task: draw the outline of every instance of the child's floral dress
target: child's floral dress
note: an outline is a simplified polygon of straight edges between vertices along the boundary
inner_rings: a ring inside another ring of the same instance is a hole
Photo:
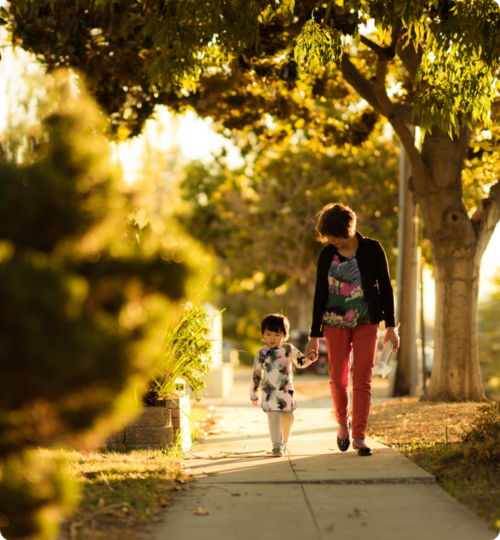
[[[354,254],[350,258],[334,255],[328,275],[329,289],[329,293],[323,318],[323,325],[326,326],[342,328],[350,328],[371,322],[367,304],[365,300],[359,268]]]
[[[297,406],[293,384],[292,361],[300,368],[305,368],[315,361],[305,357],[300,351],[290,344],[284,343],[280,347],[272,348],[267,345],[258,350],[254,362],[252,384],[250,390],[250,400],[259,400],[258,391],[260,386],[262,390],[262,409],[266,412],[274,411],[281,412],[290,412],[295,410]]]

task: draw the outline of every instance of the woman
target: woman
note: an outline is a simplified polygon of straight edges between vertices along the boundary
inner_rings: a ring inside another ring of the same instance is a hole
[[[312,351],[318,351],[318,338],[324,336],[327,344],[329,360],[330,387],[338,425],[337,445],[342,452],[350,447],[349,432],[351,422],[349,411],[348,389],[350,366],[350,353],[354,350],[353,379],[353,412],[352,425],[353,445],[360,456],[370,456],[373,452],[364,442],[371,400],[371,372],[374,364],[380,330],[380,322],[384,319],[386,330],[383,342],[392,341],[394,353],[399,348],[399,337],[395,326],[394,299],[385,252],[379,242],[362,236],[356,229],[356,214],[348,206],[339,203],[326,205],[317,215],[316,230],[320,240],[330,244],[320,252],[317,269],[317,277],[310,339],[305,352],[306,357]]]

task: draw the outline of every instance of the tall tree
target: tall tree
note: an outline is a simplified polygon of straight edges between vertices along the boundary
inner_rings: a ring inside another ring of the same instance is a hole
[[[90,17],[111,19],[117,10],[134,10],[135,31],[146,46],[137,53],[144,58],[151,90],[146,95],[157,94],[174,108],[193,107],[203,115],[215,116],[227,130],[253,126],[279,135],[280,130],[304,129],[307,135],[328,145],[334,136],[350,134],[339,119],[328,114],[337,98],[349,99],[359,113],[385,116],[406,150],[413,171],[409,186],[420,204],[431,244],[436,281],[435,362],[432,379],[422,399],[432,400],[484,400],[479,368],[477,340],[477,304],[480,261],[500,215],[500,186],[495,178],[476,207],[467,207],[463,200],[464,164],[473,132],[496,120],[496,80],[500,56],[500,9],[494,0],[329,0],[319,4],[316,0],[242,0],[221,0],[211,3],[192,0],[160,2],[153,0],[142,2],[147,18],[137,20],[138,5],[128,0],[117,2],[102,0],[100,11],[89,1],[86,8]],[[94,54],[119,56],[119,50],[108,50],[117,31],[103,24],[87,30],[79,45],[43,21],[43,16],[66,22],[65,0],[51,13],[43,2],[36,3],[40,10],[15,15],[14,38],[52,64],[64,62],[87,71],[85,63]],[[407,125],[417,125],[427,134],[420,148]],[[104,76],[99,88],[104,102],[109,79]],[[137,87],[138,74],[130,74],[127,89]],[[278,130],[269,129],[269,115],[278,120]],[[17,3],[19,11],[31,5],[29,0]],[[371,20],[375,29],[370,35],[365,29]],[[92,43],[102,34],[99,51]],[[297,76],[297,68],[312,76]],[[482,131],[482,138],[489,138],[488,131]],[[127,110],[126,103],[116,113]]]

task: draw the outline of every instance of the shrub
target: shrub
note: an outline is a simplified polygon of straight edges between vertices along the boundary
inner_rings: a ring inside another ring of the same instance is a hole
[[[464,455],[467,460],[481,461],[485,462],[500,461],[500,404],[494,404],[478,408],[480,414],[474,419],[470,431],[464,435],[463,439],[464,445]]]
[[[101,137],[102,117],[81,87],[78,96],[73,95],[69,78],[61,75],[48,84],[42,122],[18,146],[22,151],[11,152],[16,145],[3,144],[0,153],[0,355],[2,389],[0,396],[0,527],[9,540],[54,538],[60,518],[76,502],[75,487],[58,461],[42,458],[36,451],[37,446],[48,446],[61,438],[77,447],[93,446],[135,412],[135,388],[147,379],[151,365],[162,354],[158,338],[172,308],[170,301],[183,299],[190,267],[152,249],[136,251],[127,239],[126,229],[131,208],[131,196],[120,189],[109,158],[109,144]],[[19,164],[20,155],[27,158]]]
[[[203,307],[187,304],[180,318],[178,324],[168,329],[165,333],[163,341],[164,348],[162,357],[154,371],[150,392],[146,395],[144,400],[146,404],[151,405],[157,399],[165,399],[176,393],[176,380],[181,377],[196,394],[201,394],[206,384],[205,376],[207,376],[211,365],[211,356],[212,342],[208,338],[210,331],[210,324],[214,319],[209,319],[208,315]]]

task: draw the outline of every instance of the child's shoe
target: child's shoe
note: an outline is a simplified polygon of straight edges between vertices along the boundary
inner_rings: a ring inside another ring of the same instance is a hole
[[[281,446],[279,445],[275,445],[273,446],[272,455],[274,457],[283,457],[283,451]]]

